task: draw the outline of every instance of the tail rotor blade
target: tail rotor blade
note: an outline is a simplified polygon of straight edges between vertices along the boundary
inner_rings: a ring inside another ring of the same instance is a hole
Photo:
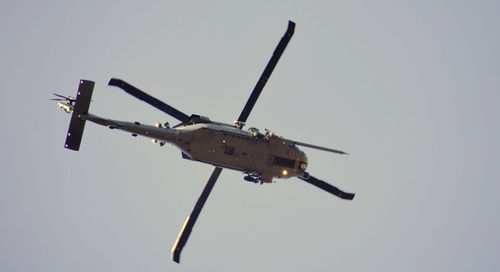
[[[49,100],[58,101],[65,101],[74,102],[75,100],[75,98],[70,96],[65,96],[54,93],[52,94],[56,96],[56,97],[60,97],[58,98],[54,98]]]
[[[310,175],[306,173],[307,174],[303,176],[305,177],[297,176],[301,179],[326,191],[343,199],[347,200],[351,200],[354,198],[355,194],[351,193],[347,193],[342,191],[336,187],[329,184]]]
[[[187,115],[174,108],[159,100],[140,90],[124,81],[120,79],[113,78],[109,81],[108,85],[118,87],[122,89],[126,92],[135,97],[168,114],[186,124],[189,120],[191,118]]]
[[[219,176],[222,170],[220,167],[216,167],[212,173],[207,183],[196,204],[193,210],[186,220],[172,249],[172,260],[177,263],[181,262],[180,261],[180,256],[181,252],[187,241],[192,231],[194,225],[207,199]]]
[[[273,54],[270,60],[265,68],[254,89],[239,117],[237,122],[245,123],[259,96],[264,87],[267,82],[280,58],[292,36],[294,34],[295,22],[289,21],[288,27],[286,32],[280,41]]]
[[[61,95],[54,93],[52,94],[54,95],[61,98],[65,99],[69,99],[69,97]]]

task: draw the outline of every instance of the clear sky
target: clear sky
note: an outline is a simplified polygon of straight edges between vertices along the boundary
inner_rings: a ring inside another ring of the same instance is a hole
[[[19,1],[0,2],[0,100],[1,142],[0,163],[0,271],[458,271],[498,271],[500,267],[499,164],[500,68],[499,5],[497,1],[84,1]],[[271,130],[288,138],[345,150],[352,155],[343,156],[307,149],[310,173],[356,195],[353,202],[341,200],[299,180],[291,179],[264,186],[244,182],[242,174],[224,169],[183,252],[180,266],[170,260],[170,249],[211,172],[213,167],[181,159],[180,151],[170,145],[153,145],[150,140],[88,123],[79,153],[62,148],[70,117],[49,100],[53,92],[74,96],[80,79],[96,81],[90,112],[105,117],[151,124],[175,120],[107,84],[110,77],[119,77],[189,114],[196,113],[227,123],[236,119],[290,19],[297,23],[296,31],[246,124]]]

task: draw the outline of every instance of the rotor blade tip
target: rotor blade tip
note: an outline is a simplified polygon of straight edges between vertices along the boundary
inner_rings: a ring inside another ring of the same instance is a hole
[[[180,262],[180,253],[176,251],[172,252],[172,259],[174,262],[179,264]]]
[[[117,78],[111,78],[109,82],[108,83],[109,86],[118,86],[119,84],[122,80]]]
[[[287,32],[293,32],[295,28],[295,22],[294,22],[290,20],[289,21]]]

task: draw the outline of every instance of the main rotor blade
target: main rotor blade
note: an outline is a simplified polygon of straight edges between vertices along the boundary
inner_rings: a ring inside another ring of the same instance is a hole
[[[194,225],[204,205],[222,170],[220,167],[216,167],[212,173],[191,214],[187,218],[181,231],[172,249],[172,260],[177,263],[181,262],[180,261],[180,256],[181,252],[187,241],[192,231]]]
[[[109,81],[108,85],[118,87],[122,89],[126,92],[135,97],[145,102],[175,118],[185,123],[189,122],[190,117],[176,109],[157,99],[140,90],[124,81],[120,79],[113,78]]]
[[[316,149],[324,151],[336,153],[341,154],[347,155],[349,154],[345,152],[340,150],[324,147],[310,144],[296,141],[282,138],[284,141],[298,145]]]
[[[350,200],[354,198],[355,194],[351,193],[348,193],[344,192],[337,188],[333,186],[306,173],[306,175],[305,175],[307,178],[299,176],[297,177],[326,191],[339,197],[343,199]]]
[[[286,47],[289,41],[294,33],[295,23],[289,20],[288,28],[275,50],[270,60],[264,70],[245,106],[239,117],[237,121],[244,123],[247,119],[257,100],[261,92],[268,80],[275,67]]]

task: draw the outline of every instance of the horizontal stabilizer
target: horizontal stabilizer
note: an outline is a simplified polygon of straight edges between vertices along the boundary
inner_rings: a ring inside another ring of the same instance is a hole
[[[89,108],[94,86],[96,84],[92,81],[84,80],[80,80],[78,92],[75,100],[75,104],[70,123],[65,144],[65,148],[73,150],[78,151],[80,146],[85,124],[85,120],[81,118],[81,115],[84,115],[88,113]]]

